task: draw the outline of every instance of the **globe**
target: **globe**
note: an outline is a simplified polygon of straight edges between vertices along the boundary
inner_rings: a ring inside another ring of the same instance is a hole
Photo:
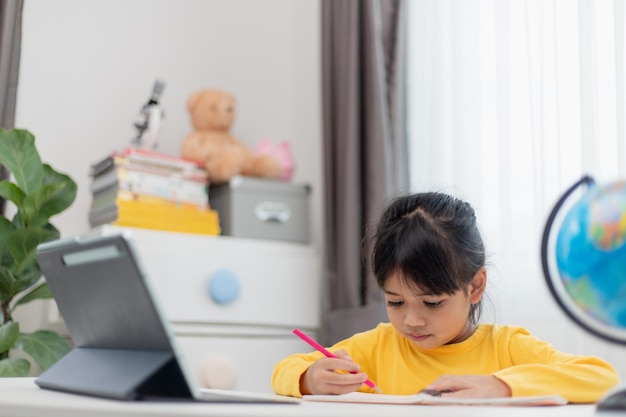
[[[591,176],[585,176],[562,195],[549,215],[543,234],[541,249],[542,266],[548,287],[558,304],[573,321],[592,334],[614,343],[626,344],[626,181],[618,181],[599,187]],[[626,410],[626,386],[622,386],[607,395],[598,405],[598,410]],[[586,187],[579,198],[574,201],[565,212],[561,212],[578,188]]]

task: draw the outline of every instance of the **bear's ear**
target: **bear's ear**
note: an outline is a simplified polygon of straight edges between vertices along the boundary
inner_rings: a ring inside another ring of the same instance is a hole
[[[190,113],[194,111],[200,100],[205,93],[206,95],[206,90],[200,90],[190,96],[187,102],[187,106],[188,110]]]

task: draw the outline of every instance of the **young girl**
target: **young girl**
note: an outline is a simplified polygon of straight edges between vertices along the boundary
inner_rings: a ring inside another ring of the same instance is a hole
[[[382,323],[372,330],[357,334],[329,348],[339,358],[327,358],[318,352],[290,355],[275,366],[272,381],[273,390],[279,394],[299,397],[305,394],[340,394],[356,391],[373,392],[363,382],[369,378],[386,394],[414,394],[424,389],[435,390],[448,397],[503,397],[559,394],[571,402],[595,402],[620,381],[611,365],[595,357],[574,355],[558,351],[551,345],[532,336],[522,327],[479,323],[481,304],[487,281],[484,246],[476,224],[475,212],[469,204],[446,194],[436,193],[422,193],[398,198],[390,204],[380,219],[373,242],[372,268],[385,297],[389,323]]]

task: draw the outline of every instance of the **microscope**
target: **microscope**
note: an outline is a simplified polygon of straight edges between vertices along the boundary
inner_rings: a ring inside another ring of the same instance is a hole
[[[154,84],[151,96],[148,101],[141,109],[134,122],[134,125],[138,132],[131,142],[131,147],[143,149],[152,151],[156,149],[157,145],[157,136],[161,121],[164,116],[164,112],[160,102],[161,95],[165,86],[164,82],[157,79]]]

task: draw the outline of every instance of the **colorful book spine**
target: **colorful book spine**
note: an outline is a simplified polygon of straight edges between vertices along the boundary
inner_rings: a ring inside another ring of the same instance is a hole
[[[177,173],[206,180],[208,178],[208,174],[204,167],[196,162],[170,155],[133,148],[125,148],[111,153],[101,160],[97,161],[90,166],[90,176],[95,177],[107,170],[114,165],[121,165],[132,166],[149,170],[154,170],[165,173]]]
[[[116,187],[121,190],[125,190],[130,191],[136,194],[143,194],[172,199],[176,201],[183,200],[208,203],[208,195],[207,184],[201,181],[191,180],[174,175],[163,175],[129,169],[122,167],[117,167],[94,179],[90,186],[90,190],[94,196],[111,188]]]

